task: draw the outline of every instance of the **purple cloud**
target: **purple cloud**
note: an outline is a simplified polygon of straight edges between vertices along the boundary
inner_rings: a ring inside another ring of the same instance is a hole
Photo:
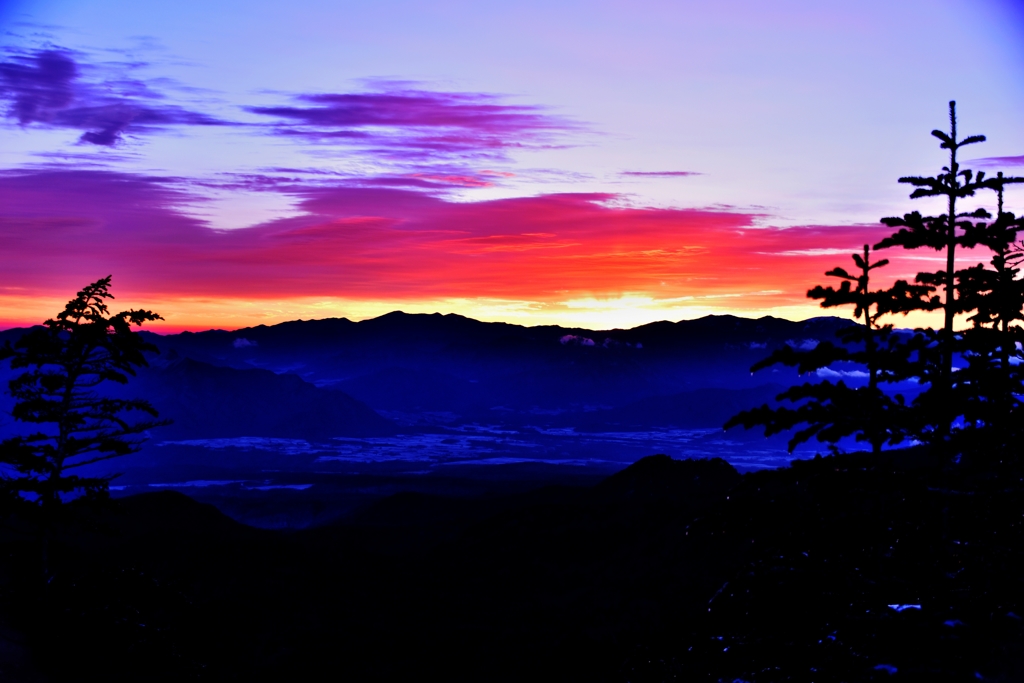
[[[685,177],[703,175],[704,173],[687,171],[623,171],[619,175],[627,176],[650,177]]]
[[[80,53],[62,49],[31,51],[8,51],[0,63],[0,117],[20,126],[79,131],[78,144],[114,148],[129,135],[148,135],[176,126],[241,126],[251,133],[277,136],[320,145],[313,154],[332,154],[339,147],[399,165],[397,174],[365,179],[362,183],[428,189],[489,186],[499,182],[499,175],[468,168],[466,162],[505,161],[512,150],[562,147],[568,134],[585,130],[579,123],[553,115],[540,106],[511,104],[493,94],[429,91],[410,83],[382,81],[368,84],[369,92],[297,95],[280,106],[245,106],[241,109],[264,118],[262,123],[229,122],[174,104],[156,86],[160,82],[125,76],[125,72],[143,66],[137,63],[92,65]]]
[[[23,58],[12,61],[0,63],[0,93],[11,102],[7,115],[18,120],[21,125],[50,122],[59,111],[69,106],[74,98],[73,83],[79,74],[77,64],[65,53],[54,50],[40,51],[31,58]]]
[[[248,107],[246,111],[278,119],[274,130],[277,135],[300,137],[312,142],[345,142],[358,145],[382,156],[399,157],[404,160],[446,157],[504,158],[509,149],[552,147],[562,135],[582,128],[577,123],[550,115],[538,106],[505,104],[491,94],[442,92],[413,89],[404,84],[387,90],[388,84],[383,84],[385,89],[379,92],[299,95],[292,106]]]
[[[1005,156],[976,159],[969,162],[980,166],[992,167],[1001,166],[1024,166],[1024,155],[1018,156]]]
[[[459,165],[436,164],[415,169],[408,172],[385,173],[372,175],[355,174],[315,168],[275,167],[262,168],[258,173],[240,173],[224,174],[215,180],[193,180],[191,184],[195,187],[203,186],[219,190],[263,191],[285,193],[302,193],[311,188],[331,187],[415,189],[442,196],[453,190],[472,188],[493,187],[516,175],[510,172],[484,169],[475,170]]]
[[[203,114],[160,102],[161,96],[143,83],[133,80],[96,84],[82,78],[83,69],[67,51],[53,49],[24,54],[16,54],[0,64],[0,98],[8,102],[6,116],[24,127],[32,124],[83,131],[78,142],[109,147],[116,145],[126,133],[151,133],[170,126],[191,125],[222,125],[226,123]]]

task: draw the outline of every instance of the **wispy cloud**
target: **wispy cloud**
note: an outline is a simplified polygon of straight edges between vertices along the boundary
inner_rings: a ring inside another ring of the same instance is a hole
[[[494,94],[434,91],[415,88],[404,82],[391,84],[384,81],[376,92],[295,95],[289,105],[246,107],[248,112],[274,118],[273,133],[280,136],[299,138],[311,142],[357,146],[386,157],[408,160],[454,159],[505,159],[510,150],[564,145],[567,134],[584,130],[579,123],[551,114],[540,106],[511,104]]]
[[[704,173],[688,171],[623,171],[619,174],[624,176],[645,177],[686,177],[704,175]]]
[[[400,168],[392,173],[371,173],[367,174],[330,170],[320,168],[268,167],[253,173],[234,173],[222,174],[216,178],[192,181],[193,186],[229,191],[233,190],[251,192],[299,192],[314,187],[349,187],[415,189],[439,195],[469,188],[484,188],[498,186],[504,181],[517,175],[510,172],[484,169],[476,170],[457,164],[434,164],[416,167],[420,169],[403,172]]]
[[[79,74],[78,66],[67,54],[51,50],[37,53],[31,57],[15,58],[11,61],[0,63],[0,80],[3,84],[3,94],[10,102],[9,116],[16,118],[21,125],[33,123],[49,123],[62,111],[69,108],[75,98],[73,85]]]
[[[86,67],[72,52],[59,49],[11,53],[0,65],[0,98],[7,103],[5,117],[23,127],[38,126],[82,131],[78,141],[84,144],[113,147],[127,134],[149,134],[174,126],[209,126],[226,125],[225,121],[165,101],[162,95],[139,79],[107,77]],[[96,77],[86,77],[90,70]]]
[[[991,167],[1020,166],[1024,166],[1024,154],[1017,156],[1003,156],[982,158],[969,161],[967,163],[979,166]]]
[[[110,167],[141,160],[140,150],[122,142],[190,127],[217,127],[250,142],[255,147],[292,140],[304,153],[320,159],[310,168],[227,169],[220,179],[211,175],[193,178],[194,187],[227,190],[236,179],[252,191],[254,182],[266,189],[319,181],[371,187],[407,188],[440,194],[507,184],[514,175],[506,169],[514,151],[563,147],[588,130],[584,124],[556,114],[538,105],[512,103],[508,97],[488,93],[433,90],[415,82],[364,81],[362,91],[258,95],[271,98],[266,105],[227,102],[214,93],[196,90],[174,80],[144,77],[151,64],[123,54],[106,61],[94,53],[60,48],[21,50],[11,48],[0,54],[0,126],[17,126],[24,130],[75,130],[75,144],[32,152],[33,159],[51,164],[75,163],[77,168]],[[343,159],[346,170],[334,169],[337,159]],[[324,172],[324,158],[331,158],[330,171]],[[544,173],[535,169],[523,172],[531,176]],[[233,107],[238,116],[227,113]]]

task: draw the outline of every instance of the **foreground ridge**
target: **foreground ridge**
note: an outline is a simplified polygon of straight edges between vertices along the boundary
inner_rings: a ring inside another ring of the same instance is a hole
[[[944,471],[918,450],[797,460],[791,468],[740,475],[723,461],[676,461],[661,455],[646,458],[592,487],[552,487],[496,498],[397,497],[386,499],[338,524],[296,533],[260,531],[239,525],[177,493],[134,496],[69,533],[60,541],[62,564],[49,585],[34,584],[12,551],[30,542],[9,525],[3,536],[4,609],[42,670],[59,679],[81,665],[114,680],[183,680],[272,680],[313,674],[328,665],[340,675],[360,680],[396,680],[425,676],[459,680],[778,680],[961,680],[978,674],[994,681],[1020,676],[1023,594],[1016,572],[1024,552],[1020,520],[1024,514],[1021,472]]]

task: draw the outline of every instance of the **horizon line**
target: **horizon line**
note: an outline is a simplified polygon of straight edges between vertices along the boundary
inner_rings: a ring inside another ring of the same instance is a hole
[[[677,320],[662,319],[636,325],[632,327],[595,328],[546,323],[531,325],[502,321],[491,321],[483,320],[455,312],[443,313],[439,311],[428,313],[414,312],[410,313],[397,309],[380,315],[356,319],[352,319],[344,316],[306,319],[300,318],[267,324],[250,325],[236,328],[208,327],[184,327],[167,329],[162,326],[160,331],[155,331],[147,327],[139,327],[135,331],[167,336],[185,333],[194,333],[217,332],[232,333],[250,329],[278,327],[287,324],[335,321],[345,321],[357,324],[396,315],[415,317],[456,317],[483,324],[498,324],[526,328],[539,328],[546,327],[593,332],[629,331],[661,323],[677,324],[702,320],[709,318],[735,318],[752,321],[772,319],[795,323],[804,323],[820,319],[841,319],[856,323],[857,321],[838,315],[813,316],[797,320],[774,315],[767,314],[756,317],[740,315],[733,313],[711,313],[691,318],[681,318]],[[14,330],[42,327],[44,323],[16,323],[0,320],[0,334]]]

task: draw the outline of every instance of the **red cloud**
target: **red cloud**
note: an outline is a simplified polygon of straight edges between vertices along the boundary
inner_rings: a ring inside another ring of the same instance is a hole
[[[849,264],[849,254],[889,233],[884,226],[813,226],[783,229],[758,227],[752,214],[695,209],[627,208],[611,205],[612,194],[561,194],[477,202],[453,202],[410,190],[374,187],[302,189],[300,207],[305,214],[246,229],[217,232],[179,209],[192,198],[171,188],[170,181],[108,172],[7,173],[0,179],[0,289],[22,288],[31,295],[63,295],[112,272],[119,288],[136,296],[270,299],[313,296],[371,300],[489,297],[543,302],[641,293],[660,299],[679,297],[729,297],[735,311],[804,303],[807,288],[823,281],[824,270]],[[887,269],[892,276],[910,277],[923,266],[887,253],[897,261]]]

